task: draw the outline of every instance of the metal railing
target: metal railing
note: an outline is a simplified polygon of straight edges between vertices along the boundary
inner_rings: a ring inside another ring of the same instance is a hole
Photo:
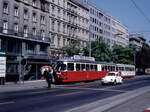
[[[43,42],[50,43],[50,38],[48,37],[43,37],[40,35],[35,35],[28,33],[24,34],[24,32],[18,32],[20,31],[17,32],[11,29],[5,29],[2,27],[0,27],[0,33],[5,35],[6,36],[11,36],[11,39],[13,37],[27,40],[30,40]]]

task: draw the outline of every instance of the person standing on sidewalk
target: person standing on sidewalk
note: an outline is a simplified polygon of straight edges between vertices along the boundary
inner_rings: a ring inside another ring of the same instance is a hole
[[[45,70],[44,73],[45,79],[48,85],[48,88],[51,88],[51,75],[50,75],[48,70]]]
[[[54,78],[56,74],[56,73],[53,68],[51,64],[49,67],[49,71],[51,84],[55,83],[55,78]]]
[[[54,77],[55,73],[52,67],[52,65],[48,66],[43,66],[42,68],[42,72],[48,85],[48,88],[51,88],[51,84],[55,82],[55,81]],[[44,74],[43,72],[44,70]]]

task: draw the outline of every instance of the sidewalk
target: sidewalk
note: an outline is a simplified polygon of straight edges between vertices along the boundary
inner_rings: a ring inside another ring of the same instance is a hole
[[[16,83],[12,82],[9,82],[4,85],[0,85],[0,93],[9,92],[19,91],[24,90],[29,90],[38,88],[47,87],[47,84],[45,80],[38,80],[34,81],[26,81],[23,83],[24,82],[19,83],[21,82]]]

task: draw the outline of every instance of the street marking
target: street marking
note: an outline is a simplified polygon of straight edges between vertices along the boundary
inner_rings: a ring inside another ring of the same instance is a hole
[[[26,95],[32,95],[45,93],[50,93],[58,90],[53,90],[49,89],[45,91],[30,92],[21,94],[21,96],[26,96],[24,95],[28,96]],[[1,100],[7,99],[10,98],[14,96],[10,96],[8,97],[0,97],[0,101]],[[19,94],[19,96],[20,96],[20,95]],[[0,102],[0,104],[1,104],[1,103]]]
[[[123,93],[128,92],[130,91],[115,90],[104,88],[84,88],[72,87],[59,87],[61,88],[68,89],[72,89],[85,90],[101,90],[105,91],[118,92],[125,92]]]
[[[124,93],[122,94],[116,95],[111,97],[105,98],[101,100],[95,101],[91,103],[87,104],[77,107],[71,109],[65,112],[74,112],[80,109],[88,107],[92,105],[95,105],[100,103],[101,102],[108,100],[116,99],[124,94],[126,93]]]
[[[99,104],[105,101],[109,101],[115,99],[117,99],[119,97],[124,97],[124,95],[132,94],[138,90],[132,90],[132,91],[127,92],[129,93],[125,93],[113,96],[107,98],[103,98],[105,99],[100,100],[87,104],[77,107],[67,110],[66,112],[75,112],[79,110],[80,109],[82,109],[90,106],[93,105]],[[146,89],[144,89],[148,91],[150,90]],[[146,88],[148,87],[144,87],[142,88]],[[139,90],[141,89],[137,89]]]
[[[56,95],[57,96],[63,96],[76,94],[83,93],[83,91],[79,91],[81,92],[74,92],[62,94]]]
[[[5,105],[15,103],[14,101],[10,101],[6,102],[1,102],[0,105]]]
[[[36,94],[44,93],[48,93],[53,92],[58,90],[47,90],[45,91],[39,91],[35,92],[25,93],[25,95],[29,95]]]

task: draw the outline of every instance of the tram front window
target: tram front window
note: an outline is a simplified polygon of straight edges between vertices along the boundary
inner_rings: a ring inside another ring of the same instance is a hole
[[[66,69],[66,64],[58,64],[56,68],[57,71],[65,71]]]

